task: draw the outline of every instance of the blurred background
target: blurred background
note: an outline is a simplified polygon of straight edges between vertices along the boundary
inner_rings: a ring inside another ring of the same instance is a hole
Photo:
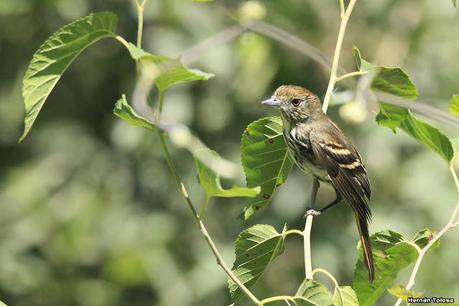
[[[86,50],[67,71],[51,95],[29,137],[22,144],[17,144],[23,121],[22,78],[33,53],[49,35],[65,24],[94,11],[111,10],[119,16],[118,34],[135,41],[137,16],[131,0],[0,0],[0,299],[11,306],[115,305],[227,305],[231,303],[226,287],[226,276],[218,266],[199,232],[168,171],[154,135],[142,129],[130,126],[111,115],[114,102],[125,92],[129,97],[135,85],[135,64],[117,41],[104,40]],[[214,79],[175,87],[167,93],[164,117],[169,121],[185,124],[208,146],[239,166],[238,177],[224,184],[245,184],[239,158],[240,137],[247,124],[260,117],[275,114],[258,103],[280,85],[289,83],[303,85],[323,97],[328,81],[328,70],[301,52],[267,37],[249,31],[224,44],[214,41],[188,58],[192,66],[215,74]],[[329,113],[353,140],[366,161],[374,189],[372,232],[387,229],[395,230],[409,238],[417,231],[426,227],[438,230],[445,224],[455,204],[456,195],[447,167],[439,157],[401,133],[395,134],[375,123],[375,110],[358,101],[343,105],[338,103],[353,101],[354,92],[340,86],[340,96]],[[350,49],[356,44],[366,58],[384,66],[403,66],[419,88],[421,102],[446,111],[451,94],[459,93],[459,15],[449,0],[358,1],[346,34],[341,61],[342,66],[349,71],[355,68]],[[236,24],[256,19],[279,27],[307,41],[332,57],[339,21],[339,4],[336,0],[222,1],[199,3],[186,0],[151,1],[145,9],[144,48],[151,52],[176,57],[203,41]],[[240,231],[255,223],[268,223],[280,230],[285,222],[291,228],[301,229],[311,179],[295,170],[276,194],[271,204],[246,223],[236,219],[244,205],[244,199],[213,199],[204,221],[228,263],[234,261],[233,242]],[[341,284],[351,284],[358,238],[353,216],[346,205],[341,205],[313,221],[313,267],[322,267],[333,273]],[[428,254],[419,272],[415,289],[429,296],[459,297],[458,233],[452,229],[441,241],[442,246]],[[292,237],[287,239],[285,253],[275,261],[253,291],[260,297],[294,293],[303,277],[302,240]],[[186,150],[172,147],[173,156],[195,202],[203,200],[192,158]],[[459,136],[457,128],[426,119],[455,139]],[[332,198],[331,189],[323,188],[318,199],[324,203]],[[387,294],[377,305],[389,305],[396,300]],[[411,267],[399,276],[398,283],[406,284]]]

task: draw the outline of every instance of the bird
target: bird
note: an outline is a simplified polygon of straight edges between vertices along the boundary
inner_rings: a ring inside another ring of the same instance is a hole
[[[375,275],[375,269],[368,227],[372,216],[369,206],[371,195],[371,187],[369,178],[361,156],[350,140],[342,131],[322,110],[322,105],[319,97],[307,89],[297,85],[282,85],[276,89],[273,95],[261,103],[265,105],[277,107],[280,111],[283,124],[283,135],[289,155],[296,165],[304,172],[312,175],[314,179],[312,201],[315,201],[315,196],[321,182],[332,186],[336,194],[336,199],[319,211],[312,211],[319,214],[339,203],[344,199],[355,213],[356,222],[363,251],[365,265],[368,271],[369,282],[373,282]]]

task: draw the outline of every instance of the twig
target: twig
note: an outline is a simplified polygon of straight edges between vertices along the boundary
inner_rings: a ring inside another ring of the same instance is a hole
[[[368,71],[355,71],[353,72],[347,73],[341,76],[336,78],[336,83],[341,81],[350,77],[359,76],[363,75],[368,73]]]
[[[216,258],[217,262],[231,279],[231,280],[235,282],[241,290],[255,305],[259,305],[260,302],[252,293],[234,274],[228,266],[223,259],[211,237],[208,232],[205,226],[197,212],[189,196],[187,191],[178,174],[175,166],[173,162],[169,151],[167,145],[163,131],[157,131],[160,138],[162,148],[170,171],[174,177],[182,192],[182,194],[192,213],[194,218],[197,222],[199,229],[213,253]]]
[[[245,28],[239,25],[231,26],[189,49],[182,53],[182,59],[185,64],[189,64],[195,61],[201,57],[204,52],[199,52],[204,45],[210,49],[221,44],[229,43],[247,30],[263,35],[279,42],[298,52],[307,56],[319,64],[328,71],[330,70],[332,61],[319,49],[300,38],[280,28],[265,22],[258,21]],[[394,96],[378,92],[375,96],[385,103],[394,105],[409,109],[416,113],[440,122],[459,127],[459,119],[447,112],[443,111],[431,106],[427,102],[418,101],[414,102]],[[349,74],[343,68],[338,65],[338,72],[343,75]],[[341,77],[336,81],[342,81]],[[378,102],[375,97],[374,102]],[[238,27],[240,31],[237,31]]]
[[[238,279],[225,262],[208,232],[195,207],[192,202],[186,189],[178,173],[169,151],[165,137],[165,134],[163,130],[159,129],[158,134],[167,164],[170,171],[181,190],[182,195],[191,211],[200,231],[204,237],[215,257],[218,265],[222,268],[233,282],[236,283],[243,293],[257,306],[260,302],[248,288]],[[136,7],[138,12],[138,22],[137,45],[140,48],[142,44],[143,14],[144,7],[148,0],[144,0],[139,6],[138,0],[135,0]],[[164,93],[160,91],[159,94],[159,102],[157,111],[155,115],[157,124],[161,126],[161,117],[164,100]],[[148,94],[152,87],[153,82],[142,91],[146,95],[141,100],[146,103]],[[117,39],[125,45],[124,39]]]
[[[254,32],[270,38],[279,42],[309,57],[324,67],[327,71],[330,70],[331,64],[330,58],[326,55],[319,49],[309,43],[290,33],[282,29],[272,25],[265,22],[258,21],[249,26],[248,25],[248,29]]]
[[[408,282],[405,288],[409,290],[415,285],[415,279],[423,259],[428,250],[433,246],[435,242],[439,240],[446,232],[455,226],[456,222],[456,218],[459,212],[459,200],[458,201],[446,225],[442,228],[438,234],[433,237],[426,246],[419,251],[419,254]],[[452,164],[450,164],[450,169],[457,191],[459,197],[459,181],[456,173]],[[404,301],[400,297],[393,306],[398,306]]]
[[[308,214],[306,218],[304,231],[303,235],[304,249],[305,273],[305,276],[306,280],[313,280],[312,267],[311,249],[310,244],[310,237],[312,226],[314,216],[312,214]]]
[[[337,41],[334,54],[331,70],[329,83],[327,89],[325,97],[323,103],[323,110],[326,114],[331,97],[334,88],[336,83],[337,75],[339,64],[339,60],[344,36],[349,19],[355,4],[357,0],[350,0],[347,8],[346,8],[341,20]]]
[[[265,22],[256,22],[247,28],[251,31],[262,35],[268,37],[281,43],[296,51],[309,57],[315,61],[328,71],[330,70],[332,61],[319,49],[309,43],[298,37],[293,35],[286,31],[280,28]],[[398,97],[378,92],[376,96],[385,103],[395,105],[412,110],[414,112],[437,121],[459,127],[459,118],[452,115],[447,112],[443,111],[431,106],[427,103],[420,100],[415,102]],[[343,75],[345,75],[346,71],[338,65],[338,72]],[[366,92],[370,92],[368,89]]]
[[[216,258],[217,262],[231,279],[231,280],[235,282],[238,286],[247,296],[254,304],[258,305],[260,302],[252,293],[234,274],[228,266],[223,259],[200,217],[196,210],[182,181],[173,162],[165,139],[165,135],[163,131],[158,130],[158,134],[161,142],[161,146],[163,150],[168,167],[173,176],[182,192],[183,196],[193,215],[193,216],[197,223],[200,231],[211,249]],[[159,100],[163,101],[162,93],[161,92]],[[162,105],[161,101],[159,105]]]
[[[202,56],[202,54],[215,46],[220,46],[229,42],[233,40],[243,34],[247,29],[238,24],[233,24],[207,39],[182,52],[180,56],[184,64],[188,64],[196,60]]]
[[[336,290],[338,291],[338,294],[340,298],[341,306],[344,306],[344,302],[343,297],[341,290],[337,281],[332,274],[325,270],[326,269],[317,268],[311,273],[314,275],[317,273],[321,273],[325,275],[334,283],[335,289]]]
[[[311,192],[309,202],[309,209],[306,214],[305,227],[304,226],[303,237],[304,258],[305,266],[305,280],[313,280],[312,267],[312,261],[310,241],[311,232],[314,215],[317,213],[314,210],[317,193],[319,188],[320,184],[318,180],[314,178],[313,180]]]
[[[291,234],[296,234],[302,236],[303,236],[303,232],[299,230],[293,229],[291,230],[290,230],[283,232],[283,235],[284,237]]]
[[[134,0],[135,2],[136,7],[138,15],[138,29],[137,36],[137,47],[140,48],[142,47],[143,23],[144,23],[144,10],[145,6],[148,1],[149,0],[143,0],[141,4],[140,4],[138,0]]]
[[[258,303],[258,306],[263,306],[267,304],[279,301],[292,301],[295,305],[297,304],[294,297],[282,295],[283,296],[277,296],[264,299]]]
[[[329,82],[323,105],[323,112],[326,113],[333,89],[337,81],[337,76],[339,64],[339,58],[346,28],[352,11],[357,0],[351,0],[347,8],[345,9],[343,14],[344,5],[343,1],[340,1],[342,16],[336,45],[332,63]],[[305,275],[306,280],[313,279],[310,239],[312,225],[314,214],[307,213],[303,235],[304,245]],[[311,196],[310,209],[314,209],[315,200],[319,186],[318,180],[314,178]]]
[[[344,0],[340,0],[340,8],[341,18],[343,18],[345,13],[345,9]]]

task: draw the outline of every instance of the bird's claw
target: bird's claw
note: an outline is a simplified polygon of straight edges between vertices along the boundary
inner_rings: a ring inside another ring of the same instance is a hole
[[[306,217],[310,215],[314,216],[318,216],[322,213],[319,211],[317,211],[313,209],[311,209],[307,211],[304,217],[306,218]]]

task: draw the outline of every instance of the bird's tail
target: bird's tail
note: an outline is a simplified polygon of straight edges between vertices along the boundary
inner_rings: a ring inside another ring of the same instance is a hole
[[[375,270],[370,240],[367,221],[364,218],[360,217],[356,214],[356,221],[358,229],[364,256],[364,261],[366,266],[368,270],[369,278],[370,283],[372,283],[374,279]]]

